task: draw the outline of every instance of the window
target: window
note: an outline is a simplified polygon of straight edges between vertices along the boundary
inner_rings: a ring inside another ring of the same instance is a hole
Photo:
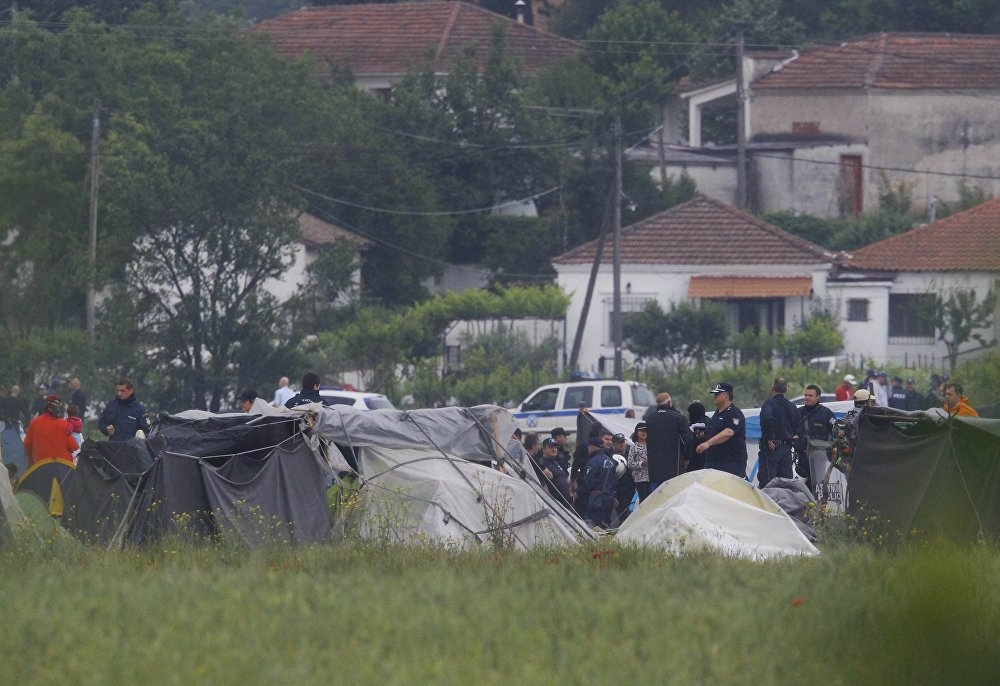
[[[461,345],[446,345],[444,356],[445,366],[450,369],[460,369],[462,365],[461,349]]]
[[[555,409],[559,392],[559,388],[547,388],[541,390],[524,403],[522,410],[527,411],[549,411]]]
[[[584,385],[567,387],[563,405],[563,409],[576,409],[582,406],[592,407],[593,395],[593,386],[589,384]]]
[[[869,320],[869,299],[849,299],[847,309],[847,321],[855,321],[864,322]]]
[[[601,394],[601,407],[618,407],[623,406],[621,388],[617,386],[602,386],[600,396]]]
[[[642,310],[647,302],[656,299],[650,295],[630,295],[622,294],[621,301],[622,313],[638,312]],[[614,313],[613,298],[606,298],[605,302],[607,309],[605,345],[613,345],[614,329]]]
[[[933,343],[935,331],[933,316],[935,304],[935,294],[889,294],[889,333],[890,343]]]

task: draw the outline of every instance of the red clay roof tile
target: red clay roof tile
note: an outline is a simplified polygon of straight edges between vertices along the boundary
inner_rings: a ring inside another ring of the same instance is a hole
[[[743,264],[814,264],[832,263],[833,255],[820,247],[713,198],[699,196],[688,202],[642,220],[622,229],[621,242],[621,259],[624,264],[683,264],[698,265]],[[593,262],[597,241],[591,241],[554,258],[555,264],[579,264]],[[612,259],[612,241],[608,238],[603,246],[602,261],[608,265]]]
[[[525,73],[532,74],[560,59],[576,54],[581,48],[575,43],[464,2],[433,1],[378,4],[342,5],[304,8],[258,24],[250,30],[266,34],[280,54],[296,59],[308,53],[320,64],[331,63],[348,68],[356,75],[390,75],[403,74],[430,58],[437,71],[447,71],[469,43],[480,46],[480,56],[491,43],[493,28],[498,25],[506,28],[507,52],[522,61]]]
[[[692,276],[689,283],[688,297],[716,299],[731,298],[765,298],[807,296],[812,292],[812,277],[743,277],[721,276]]]
[[[755,92],[783,89],[843,88],[848,89],[1000,89],[1000,36],[988,35],[926,34],[883,33],[861,37],[836,46],[822,47],[806,51],[777,70],[761,77],[751,86]]]
[[[903,271],[977,271],[1000,272],[1000,198],[995,198],[972,208],[940,220],[891,237],[857,250],[850,254],[842,264],[845,269],[865,269]]]

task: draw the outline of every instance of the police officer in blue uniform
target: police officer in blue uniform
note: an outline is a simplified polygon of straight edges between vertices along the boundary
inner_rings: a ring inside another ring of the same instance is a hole
[[[760,443],[760,464],[758,474],[758,485],[763,488],[773,479],[777,477],[792,479],[793,475],[792,468],[794,440],[798,434],[799,418],[798,408],[785,397],[787,390],[787,381],[781,377],[776,377],[772,385],[772,397],[762,405],[760,413],[761,438]]]
[[[705,468],[728,472],[745,479],[747,458],[745,417],[740,409],[733,404],[733,385],[720,381],[711,392],[716,411],[708,421],[706,427],[708,438],[697,446],[696,452],[705,457]]]
[[[810,384],[804,390],[804,405],[798,409],[800,418],[799,437],[796,444],[796,450],[801,468],[799,474],[805,478],[811,491],[816,493],[816,487],[821,485],[829,466],[832,443],[832,433],[836,418],[833,412],[819,401],[823,392],[818,385]]]

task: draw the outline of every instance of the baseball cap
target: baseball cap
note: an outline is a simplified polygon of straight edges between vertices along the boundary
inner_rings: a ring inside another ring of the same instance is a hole
[[[733,393],[733,388],[732,384],[724,382],[720,382],[716,384],[715,388],[709,391],[712,395],[724,392],[728,394],[732,397]]]
[[[878,378],[882,378],[883,377],[888,378],[888,372],[884,370],[879,370],[877,373],[876,377]]]
[[[901,377],[897,376],[893,376],[892,378],[892,382],[902,384],[903,381]]]
[[[638,422],[635,427],[635,431],[646,430],[647,430],[647,423],[645,422]]]
[[[907,384],[915,384],[915,379],[912,377],[911,377],[907,379]]]
[[[614,444],[615,443],[626,441],[626,438],[624,434],[620,433],[615,433],[612,440]]]
[[[869,401],[871,397],[870,392],[866,389],[863,388],[856,391],[854,395],[854,401],[865,402]]]
[[[853,385],[857,384],[857,380],[855,376],[851,374],[848,374],[844,376],[843,380]]]
[[[543,442],[543,447],[558,447],[559,443],[552,438],[546,438]]]
[[[566,436],[567,434],[566,430],[562,427],[556,427],[550,432],[550,436],[554,438],[557,436]]]

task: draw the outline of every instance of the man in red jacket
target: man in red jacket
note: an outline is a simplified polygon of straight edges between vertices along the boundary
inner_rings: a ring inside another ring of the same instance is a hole
[[[73,459],[72,454],[80,447],[71,435],[67,422],[62,416],[62,405],[59,395],[48,395],[44,401],[44,411],[30,422],[24,441],[24,447],[29,466],[46,459],[60,459],[72,463]]]

